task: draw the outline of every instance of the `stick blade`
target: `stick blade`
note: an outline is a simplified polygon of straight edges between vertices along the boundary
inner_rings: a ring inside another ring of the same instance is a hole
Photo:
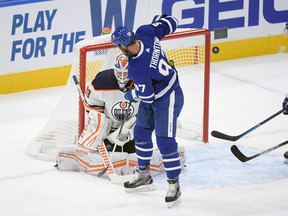
[[[239,139],[239,137],[237,136],[232,136],[222,133],[218,131],[213,130],[211,133],[212,136],[218,138],[231,141],[235,141]]]
[[[238,148],[236,145],[232,145],[231,147],[231,151],[236,158],[242,162],[245,162],[249,160],[249,158],[244,155]]]
[[[97,177],[100,177],[104,175],[108,169],[110,165],[109,163],[108,166],[103,170],[98,173]]]

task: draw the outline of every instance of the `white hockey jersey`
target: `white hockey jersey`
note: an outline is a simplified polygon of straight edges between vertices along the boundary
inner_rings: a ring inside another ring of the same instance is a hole
[[[94,109],[105,114],[107,118],[111,119],[113,121],[112,128],[118,128],[123,120],[129,118],[137,114],[138,110],[139,103],[132,103],[129,106],[129,101],[125,99],[125,91],[121,91],[118,85],[117,80],[114,75],[114,69],[110,69],[99,72],[91,83],[87,88],[85,92],[85,99],[88,105]],[[133,86],[133,81],[128,81],[126,88],[129,88]]]

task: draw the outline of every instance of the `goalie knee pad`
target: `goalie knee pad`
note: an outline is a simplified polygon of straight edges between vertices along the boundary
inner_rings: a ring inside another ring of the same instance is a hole
[[[82,154],[86,154],[87,155],[89,151],[97,150],[96,149],[97,147],[109,133],[112,125],[112,120],[106,118],[105,114],[92,110],[90,110],[87,122],[83,131],[79,138],[78,143],[75,147],[75,151]]]

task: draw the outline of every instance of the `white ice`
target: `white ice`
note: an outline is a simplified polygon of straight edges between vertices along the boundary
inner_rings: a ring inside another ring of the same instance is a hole
[[[0,95],[0,132],[1,136],[0,147],[0,216],[78,216],[107,215],[168,216],[172,215],[184,216],[188,215],[207,216],[219,215],[223,216],[264,215],[283,216],[288,214],[288,165],[283,164],[283,153],[288,149],[288,145],[244,163],[237,160],[230,151],[231,145],[236,144],[245,155],[250,156],[280,143],[288,139],[288,117],[282,114],[235,142],[224,141],[210,136],[209,144],[203,144],[192,140],[187,137],[178,137],[178,144],[186,147],[187,167],[181,174],[182,204],[172,209],[167,209],[164,199],[167,188],[165,174],[157,175],[154,180],[157,189],[152,192],[129,194],[124,192],[122,185],[111,184],[106,178],[98,178],[84,173],[74,172],[60,172],[53,167],[54,163],[33,159],[27,156],[25,152],[27,146],[34,136],[38,134],[49,118],[60,99],[63,87],[51,88],[6,95]],[[237,135],[251,128],[282,108],[282,102],[288,89],[288,53],[280,53],[274,55],[270,55],[212,63],[211,68],[210,113],[210,131],[216,130],[233,135]]]

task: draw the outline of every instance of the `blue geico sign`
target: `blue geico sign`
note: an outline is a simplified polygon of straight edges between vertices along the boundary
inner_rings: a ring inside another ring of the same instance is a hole
[[[221,28],[225,27],[230,29],[235,28],[258,26],[264,22],[274,24],[288,22],[288,5],[284,10],[282,6],[288,4],[286,0],[213,0],[162,0],[162,11],[158,12],[176,16],[179,19],[180,25],[179,27],[186,28],[200,28],[204,27],[208,28],[212,31],[216,28]],[[107,0],[105,14],[102,14],[101,9],[103,5],[100,0],[90,0],[93,36],[100,35],[104,26],[112,27],[113,21],[116,27],[123,25],[129,28],[135,27],[134,25],[135,13],[137,5],[137,0],[128,0],[124,1],[118,0]],[[159,1],[152,0],[151,3],[160,4]],[[124,15],[121,11],[124,6],[126,12]],[[148,13],[142,13],[148,17]]]
[[[181,10],[182,21],[187,20],[192,20],[192,21],[181,26],[182,27],[196,28],[200,28],[204,27],[205,19],[207,19],[208,26],[207,26],[210,30],[214,30],[216,28],[228,27],[229,28],[236,28],[256,26],[260,25],[260,17],[263,17],[266,22],[272,24],[286,22],[288,21],[288,10],[276,10],[276,2],[285,3],[280,0],[232,0],[228,1],[218,0],[195,0],[191,1],[183,0],[163,0],[162,7],[162,11],[172,15],[176,10]],[[226,14],[234,14],[230,12],[235,12],[242,15],[228,15]],[[260,2],[262,3],[262,7],[260,7]],[[220,18],[224,16],[228,18]],[[285,4],[288,4],[287,0]]]

